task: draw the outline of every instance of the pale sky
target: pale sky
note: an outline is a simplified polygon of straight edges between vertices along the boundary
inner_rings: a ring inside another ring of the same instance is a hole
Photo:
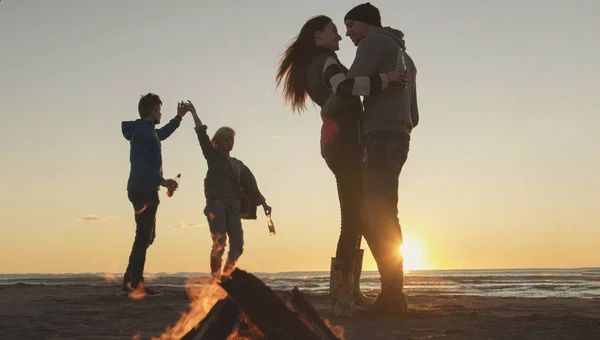
[[[163,124],[176,114],[176,101],[192,99],[211,134],[221,125],[229,125],[238,131],[233,155],[244,161],[256,175],[261,190],[272,206],[277,235],[270,237],[264,217],[244,223],[246,245],[239,266],[252,271],[327,270],[336,245],[340,218],[334,178],[319,154],[320,118],[313,106],[299,117],[285,106],[274,82],[276,63],[286,44],[312,15],[327,14],[343,33],[343,15],[360,1],[226,1],[220,4],[204,1],[156,1],[6,0],[0,2],[0,110],[3,122],[0,128],[0,153],[4,195],[0,195],[0,273],[121,272],[125,269],[135,230],[133,211],[125,192],[129,168],[129,145],[120,132],[121,121],[136,119],[139,95],[153,91],[163,98]],[[407,243],[420,252],[422,268],[511,268],[600,266],[600,145],[599,141],[600,105],[592,97],[600,92],[600,21],[600,1],[476,1],[373,1],[382,13],[382,23],[404,31],[408,50],[418,68],[417,82],[421,121],[412,135],[411,152],[400,179],[400,218]],[[157,220],[157,239],[148,254],[146,272],[208,272],[210,239],[204,215],[203,179],[207,168],[193,129],[192,116],[186,116],[179,130],[163,143],[165,177],[182,173],[180,188],[171,199],[162,191]],[[344,36],[338,56],[347,67],[352,63],[356,47]],[[78,221],[89,214],[101,217],[100,221]],[[375,269],[372,258],[366,259],[366,269]]]

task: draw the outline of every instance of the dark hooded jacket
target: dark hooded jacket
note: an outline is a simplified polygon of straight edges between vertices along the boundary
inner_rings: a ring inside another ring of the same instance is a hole
[[[204,182],[205,197],[207,202],[224,199],[232,199],[241,201],[241,212],[243,218],[256,219],[256,207],[266,201],[260,191],[255,177],[251,171],[242,161],[228,155],[214,147],[207,134],[207,126],[203,125],[195,128],[199,142],[204,156],[207,162],[208,168]]]
[[[151,122],[140,119],[133,121],[126,121],[122,122],[122,131],[124,138],[130,142],[130,163],[131,167],[127,186],[127,190],[130,195],[141,197],[154,194],[158,191],[160,184],[163,180],[161,145],[161,141],[167,139],[179,126],[181,121],[180,117],[177,116],[160,129],[155,129],[155,125]]]

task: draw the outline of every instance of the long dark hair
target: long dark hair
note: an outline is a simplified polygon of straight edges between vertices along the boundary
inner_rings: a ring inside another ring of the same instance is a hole
[[[333,21],[328,17],[323,15],[319,15],[311,18],[304,24],[299,34],[288,46],[280,58],[279,65],[276,76],[277,89],[285,77],[283,93],[284,101],[286,104],[290,102],[293,111],[300,112],[306,108],[305,103],[307,94],[306,73],[310,62],[317,50],[317,46],[314,41],[314,34],[318,31],[323,31],[328,24]]]

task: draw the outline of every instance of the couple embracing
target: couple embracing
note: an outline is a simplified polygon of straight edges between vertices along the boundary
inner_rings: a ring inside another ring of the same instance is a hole
[[[408,155],[411,131],[419,122],[416,88],[416,66],[405,52],[406,48],[402,32],[382,25],[379,10],[368,2],[352,8],[344,17],[346,34],[357,47],[355,59],[349,70],[343,66],[336,55],[341,37],[331,19],[322,15],[311,18],[305,23],[296,39],[286,50],[281,59],[276,79],[279,86],[283,82],[284,99],[296,112],[304,109],[307,94],[321,109],[321,155],[336,178],[341,214],[341,229],[335,257],[331,261],[330,289],[333,316],[350,316],[357,306],[365,306],[367,298],[361,293],[359,285],[363,252],[359,244],[364,237],[376,261],[380,275],[381,291],[369,308],[374,314],[387,315],[407,312],[407,305],[404,289],[403,259],[398,250],[402,242],[402,233],[398,218],[398,185],[399,175]]]

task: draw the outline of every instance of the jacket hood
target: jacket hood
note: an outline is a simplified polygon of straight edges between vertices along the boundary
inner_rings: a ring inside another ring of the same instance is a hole
[[[125,139],[129,141],[132,137],[134,133],[142,127],[146,125],[152,125],[152,123],[141,119],[138,119],[134,121],[123,121],[122,124],[122,132]]]
[[[396,40],[401,46],[405,51],[406,49],[405,40],[403,39],[404,35],[402,31],[389,27],[383,27],[377,32],[373,34],[384,34],[390,36]]]

